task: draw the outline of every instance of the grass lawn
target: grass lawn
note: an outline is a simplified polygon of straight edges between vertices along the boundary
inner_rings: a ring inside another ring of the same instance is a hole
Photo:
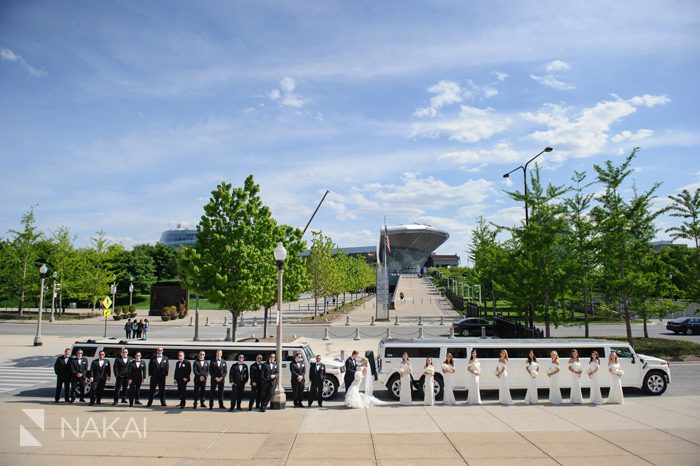
[[[633,346],[636,352],[665,359],[674,360],[680,360],[685,357],[690,356],[698,358],[700,355],[700,344],[680,339],[650,338],[635,338],[633,341]],[[599,338],[622,341],[627,341],[626,337],[611,336]]]
[[[38,312],[30,312],[25,310],[21,319],[18,312],[14,311],[0,311],[0,319],[5,320],[36,320]],[[56,312],[55,317],[56,321],[69,320],[78,320],[94,317],[90,314],[81,314],[67,313],[61,316]],[[42,314],[42,321],[49,321],[51,313],[49,309],[49,312],[44,311]]]

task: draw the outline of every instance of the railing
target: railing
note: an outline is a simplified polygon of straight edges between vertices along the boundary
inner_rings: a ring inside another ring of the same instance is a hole
[[[542,330],[538,328],[530,328],[512,319],[496,316],[494,319],[495,333],[500,338],[543,338],[544,334]]]

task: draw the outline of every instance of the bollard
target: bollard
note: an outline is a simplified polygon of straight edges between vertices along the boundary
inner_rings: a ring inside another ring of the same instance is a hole
[[[257,338],[255,333],[254,332],[251,336],[251,337],[254,342]]]
[[[424,339],[424,331],[422,327],[420,328],[419,329],[419,334],[417,338],[420,339]]]
[[[208,315],[206,318],[205,326],[210,326],[210,323]]]
[[[375,326],[375,318],[373,315],[371,318],[370,326]]]
[[[441,316],[440,325],[443,326],[445,325],[445,321],[444,316]]]
[[[451,339],[455,339],[454,328],[452,327],[450,327],[450,332],[448,338]]]
[[[485,339],[486,337],[486,328],[485,326],[481,326],[481,337],[479,338]]]
[[[350,317],[348,316],[347,315],[346,320],[345,326],[349,326],[350,324]]]
[[[193,326],[193,317],[190,317],[190,320],[188,326]]]
[[[227,328],[226,334],[225,341],[230,341],[232,340],[231,335],[231,328]]]
[[[397,326],[399,325],[399,320],[398,316],[395,316],[395,321],[394,325]]]
[[[355,339],[356,341],[361,339],[360,336],[360,332],[359,328],[356,328],[355,333],[354,341]]]
[[[223,322],[223,326],[227,326],[228,324],[227,317],[225,317]]]
[[[423,326],[422,316],[419,316],[418,326]]]
[[[293,338],[295,341],[298,337],[297,334],[293,334]]]
[[[324,337],[323,335],[323,340],[327,341],[330,340],[329,328],[327,326],[325,329]]]
[[[257,317],[253,317],[253,327],[257,327],[258,325],[258,319]]]
[[[386,330],[386,334],[385,338],[387,339],[391,339],[391,334],[389,326]]]

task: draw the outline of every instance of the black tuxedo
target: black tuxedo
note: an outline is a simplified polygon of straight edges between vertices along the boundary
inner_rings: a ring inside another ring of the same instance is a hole
[[[325,365],[322,363],[311,362],[309,373],[310,385],[309,398],[308,405],[311,406],[314,400],[318,401],[319,406],[322,406],[323,398],[322,399],[323,387],[323,383],[326,371]]]
[[[132,358],[127,356],[126,363],[121,356],[114,359],[113,366],[113,372],[115,379],[114,400],[115,404],[121,398],[122,402],[126,402],[128,387],[128,367]]]
[[[227,374],[227,364],[225,360],[217,360],[215,359],[210,362],[210,393],[209,404],[210,410],[213,406],[215,392],[217,393],[219,406],[220,408],[224,408],[223,396],[225,384],[225,378]],[[215,378],[221,378],[221,380],[217,382]]]
[[[345,363],[345,373],[344,378],[345,390],[347,391],[354,380],[355,373],[357,369],[357,361],[350,356]]]
[[[88,371],[88,360],[84,357],[79,360],[76,358],[71,359],[71,363],[70,367],[71,373],[71,390],[72,394],[71,399],[73,402],[77,390],[80,401],[84,401],[85,381]]]
[[[129,405],[131,406],[135,403],[140,404],[139,398],[141,385],[146,376],[146,361],[132,359],[129,363],[127,372],[129,383]]]
[[[298,362],[295,361],[290,363],[291,383],[293,394],[294,406],[302,406],[302,401],[305,382],[306,370],[305,364],[302,359],[302,361]],[[298,377],[302,377],[301,381],[298,380]]]
[[[262,387],[264,394],[264,398],[261,408],[264,412],[271,400],[277,383],[277,378],[279,370],[277,362],[273,363],[269,361],[262,364],[261,377]]]
[[[160,401],[162,406],[165,406],[165,381],[169,371],[169,365],[167,357],[163,355],[159,363],[156,355],[149,360],[148,371],[150,379],[149,396],[148,405],[152,404],[156,388],[157,387],[159,391]]]
[[[194,388],[194,406],[197,406],[198,399],[203,407],[205,403],[205,394],[207,377],[209,376],[210,367],[209,366],[209,361],[205,360],[201,361],[197,360],[193,362]],[[203,381],[199,379],[203,377]]]
[[[175,363],[174,378],[177,384],[178,390],[178,394],[180,398],[180,406],[183,407],[185,406],[186,393],[187,385],[190,380],[191,372],[191,365],[189,361],[183,359],[183,361],[176,361]]]
[[[100,367],[100,359],[96,359],[92,361],[90,372],[91,382],[92,388],[90,394],[90,403],[94,405],[95,401],[99,404],[101,401],[104,390],[105,384],[112,374],[110,363],[107,359],[102,359],[102,366]]]
[[[65,394],[65,401],[70,403],[71,397],[71,379],[72,381],[71,372],[71,357],[67,357],[61,354],[56,360],[54,366],[54,371],[57,377],[55,397],[57,403],[60,399],[62,389]]]
[[[252,363],[249,369],[250,380],[251,384],[251,390],[249,406],[250,411],[253,407],[254,404],[256,408],[261,408],[264,395],[262,381],[262,367],[263,363],[258,364],[257,362]]]
[[[232,411],[236,408],[241,411],[242,399],[246,384],[249,378],[249,370],[247,364],[238,362],[233,364],[229,372],[229,381],[232,387],[231,398],[231,403],[230,410]]]

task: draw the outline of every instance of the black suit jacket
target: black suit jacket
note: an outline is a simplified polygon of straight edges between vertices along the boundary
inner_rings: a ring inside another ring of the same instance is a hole
[[[261,369],[261,379],[262,383],[270,383],[272,380],[272,375],[278,375],[278,366],[276,362],[271,364],[269,361],[262,364]]]
[[[146,375],[146,362],[142,360],[139,361],[140,365],[137,369],[136,364],[137,360],[133,359],[129,362],[128,369],[128,379],[129,379],[135,382],[141,382],[145,379]]]
[[[190,362],[186,360],[180,361],[179,360],[175,362],[174,378],[176,382],[180,382],[185,378],[188,383],[190,380],[191,370],[191,366]]]
[[[262,368],[263,364],[258,365],[256,361],[249,367],[249,371],[251,386],[254,381],[258,387],[262,382]]]
[[[207,360],[203,360],[204,365],[202,365],[198,359],[193,362],[193,373],[196,379],[198,380],[200,376],[208,377],[210,372],[209,361]]]
[[[350,357],[345,361],[345,369],[346,369],[344,378],[347,386],[354,380],[354,376],[357,369],[357,362]]]
[[[220,367],[217,362],[215,358],[214,360],[210,361],[209,370],[211,378],[220,377],[225,378],[227,374],[227,364],[225,360],[220,360]]]
[[[84,356],[79,362],[77,358],[71,359],[71,366],[70,364],[71,375],[75,378],[76,374],[81,373],[85,378],[88,371],[88,361]]]
[[[54,366],[55,373],[59,378],[64,379],[69,379],[71,376],[71,357],[68,357],[66,362],[66,358],[63,354],[56,359]]]
[[[99,363],[99,359],[92,360],[90,371],[90,375],[94,380],[96,382],[102,381],[106,381],[111,375],[111,366],[108,360],[104,358],[102,367],[100,369]]]
[[[290,363],[290,370],[292,377],[292,381],[295,382],[297,381],[297,377],[300,376],[305,379],[306,375],[306,368],[305,364],[302,360],[298,365],[296,361]]]
[[[240,387],[244,387],[247,382],[249,378],[249,371],[248,366],[244,363],[234,363],[229,372],[229,382]]]
[[[317,364],[315,362],[311,363],[310,362],[309,378],[312,383],[321,383],[325,376],[326,369],[323,363],[318,364],[318,369]]]
[[[149,360],[148,375],[151,377],[159,378],[163,378],[167,377],[169,370],[169,366],[167,356],[163,356],[159,365],[156,355]]]
[[[128,376],[128,366],[132,359],[127,356],[126,364],[123,360],[121,356],[114,359],[113,368],[113,372],[115,377],[124,377]]]

